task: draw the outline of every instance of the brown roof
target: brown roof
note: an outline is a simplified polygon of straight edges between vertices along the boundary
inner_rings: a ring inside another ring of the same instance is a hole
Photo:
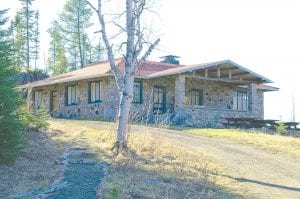
[[[257,85],[257,89],[259,89],[265,91],[278,91],[279,89],[279,88],[267,85],[263,84],[259,84],[261,85]]]
[[[50,85],[66,82],[76,81],[85,79],[89,79],[94,78],[106,76],[112,76],[113,74],[111,70],[110,65],[108,61],[104,61],[102,62],[88,65],[84,68],[73,71],[49,78],[43,80],[30,83],[31,84],[24,85],[24,87],[37,87],[41,86]],[[145,61],[140,67],[136,74],[137,77],[144,78],[151,74],[153,74],[160,71],[178,67],[182,67],[180,65],[176,65],[158,62],[150,61]],[[120,58],[115,61],[117,67],[118,65],[121,72],[122,73],[124,73],[124,60]]]
[[[265,83],[271,83],[271,80],[268,79],[251,71],[250,70],[235,63],[229,60],[225,60],[223,61],[211,62],[202,64],[192,65],[187,65],[187,66],[171,64],[164,63],[152,61],[145,61],[140,67],[136,74],[136,77],[148,79],[153,78],[166,76],[179,74],[193,71],[198,70],[202,70],[208,68],[212,68],[220,65],[234,67],[240,70],[244,71],[248,73],[252,76],[260,80]],[[85,79],[89,79],[107,76],[112,76],[113,74],[111,70],[110,65],[108,61],[105,61],[94,64],[89,64],[84,68],[53,77],[49,78],[43,80],[30,83],[21,87],[36,87],[61,83],[66,82],[76,81]],[[115,61],[122,74],[124,72],[124,59],[120,58]],[[266,86],[263,90],[269,90]]]

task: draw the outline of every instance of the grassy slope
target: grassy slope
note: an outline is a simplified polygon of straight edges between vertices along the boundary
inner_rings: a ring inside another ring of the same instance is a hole
[[[98,151],[99,159],[107,162],[111,165],[107,176],[104,185],[98,192],[104,193],[106,199],[116,194],[121,198],[131,198],[135,197],[144,198],[197,198],[201,197],[206,198],[240,198],[239,194],[229,193],[233,190],[238,193],[246,194],[238,191],[238,185],[230,179],[221,176],[216,177],[215,173],[220,173],[225,174],[224,169],[220,166],[211,161],[204,155],[190,151],[170,143],[153,132],[149,132],[149,128],[140,127],[138,131],[130,134],[128,139],[129,147],[132,151],[131,157],[122,157],[115,158],[111,151],[111,147],[115,139],[115,130],[111,124],[96,121],[64,120],[54,120],[50,122],[52,130],[58,129],[65,135],[55,138],[60,142],[70,141],[76,132],[85,132],[79,137],[75,138],[76,142],[79,146],[83,145],[93,151]],[[226,187],[221,185],[226,184]],[[171,160],[173,156],[175,159]]]
[[[228,129],[190,129],[182,131],[186,132],[211,137],[217,137],[235,141],[252,145],[261,148],[273,151],[271,152],[286,154],[293,157],[300,157],[300,138],[290,137],[278,135],[272,135],[260,133],[249,131],[244,131]]]

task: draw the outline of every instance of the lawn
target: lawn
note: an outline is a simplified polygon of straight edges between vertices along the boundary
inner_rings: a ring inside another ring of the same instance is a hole
[[[225,177],[226,171],[222,166],[212,161],[206,156],[200,153],[196,153],[183,147],[170,143],[167,139],[160,137],[160,134],[153,132],[153,128],[144,127],[142,126],[131,128],[128,138],[128,143],[130,150],[129,155],[115,157],[111,150],[113,144],[115,139],[115,127],[110,123],[96,121],[74,120],[49,120],[50,125],[49,129],[39,132],[29,132],[25,133],[27,144],[24,155],[19,158],[13,165],[0,167],[1,180],[0,193],[0,197],[6,198],[10,196],[14,193],[20,193],[30,191],[33,189],[46,189],[52,184],[60,181],[63,174],[63,167],[54,163],[61,153],[62,154],[65,147],[71,144],[76,147],[81,147],[85,148],[89,151],[97,154],[98,160],[105,162],[110,165],[102,184],[98,189],[99,198],[197,198],[201,197],[206,198],[239,198],[246,193],[240,192],[239,185],[234,181]]]
[[[75,139],[77,143],[86,145],[90,150],[99,151],[99,159],[105,161],[111,165],[102,187],[97,191],[107,199],[116,194],[121,198],[196,198],[200,197],[213,198],[240,198],[239,193],[234,193],[233,189],[238,190],[236,183],[229,179],[216,174],[226,174],[225,169],[211,160],[203,154],[193,152],[171,143],[166,139],[154,133],[152,128],[137,126],[131,129],[128,138],[128,143],[131,155],[114,157],[111,148],[115,139],[115,129],[113,124],[104,122],[79,120],[75,121],[65,120],[52,120],[50,128],[53,130],[58,129],[62,132],[64,136],[56,137],[59,142],[68,140],[72,137],[74,132],[84,132],[84,134]],[[226,183],[227,187],[223,186]]]
[[[184,132],[196,134],[211,137],[216,137],[239,142],[255,146],[256,147],[264,149],[269,150],[276,153],[286,154],[293,157],[300,157],[300,138],[292,137],[291,136],[273,135],[252,131],[247,131],[228,129],[185,129]]]

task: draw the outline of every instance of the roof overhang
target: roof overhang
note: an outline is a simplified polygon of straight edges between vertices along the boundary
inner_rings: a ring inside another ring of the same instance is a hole
[[[183,73],[189,74],[193,73],[193,75],[209,79],[217,79],[227,81],[240,80],[240,81],[260,83],[271,83],[273,82],[269,79],[250,70],[240,65],[235,63],[230,60],[226,60],[222,61],[214,62],[210,63],[188,66],[184,66],[163,71],[157,72],[146,77],[147,79],[172,75],[185,74]]]

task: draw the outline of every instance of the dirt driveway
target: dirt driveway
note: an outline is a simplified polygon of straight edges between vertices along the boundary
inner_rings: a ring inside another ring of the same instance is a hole
[[[300,159],[292,158],[284,155],[274,154],[265,150],[254,148],[253,146],[237,143],[239,142],[230,141],[218,138],[210,138],[203,136],[184,133],[172,130],[164,130],[160,129],[159,131],[161,135],[166,137],[176,144],[183,145],[205,154],[209,156],[226,167],[229,171],[230,175],[228,177],[238,181],[244,188],[246,192],[256,198],[300,198]]]
[[[169,139],[172,142],[177,145],[181,145],[188,149],[202,153],[208,156],[213,160],[223,165],[228,170],[228,174],[226,177],[233,179],[243,188],[242,192],[245,194],[255,198],[282,198],[286,199],[300,198],[300,159],[289,157],[287,155],[279,154],[275,154],[267,150],[258,149],[250,145],[240,143],[219,138],[211,138],[204,136],[186,133],[174,130],[149,128],[147,131]],[[96,126],[101,128],[101,123],[96,123],[98,124],[82,121],[77,121],[77,125]],[[137,126],[131,126],[132,132],[136,133],[141,132],[141,128]],[[112,124],[103,124],[103,128],[106,128]]]

